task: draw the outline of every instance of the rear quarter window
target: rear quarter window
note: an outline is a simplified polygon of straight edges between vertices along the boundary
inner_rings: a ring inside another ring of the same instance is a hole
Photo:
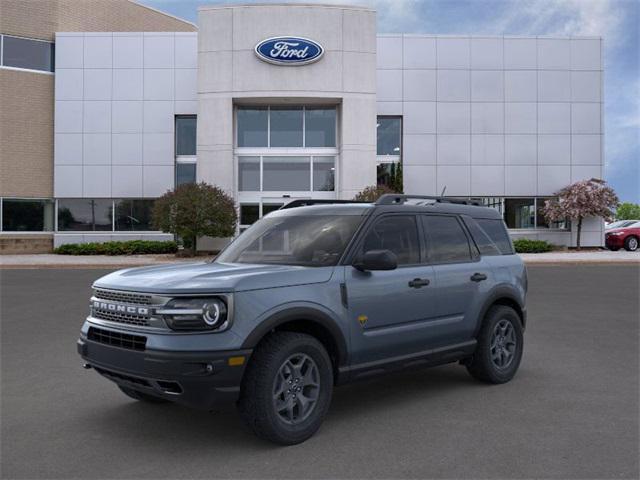
[[[499,219],[480,219],[474,219],[477,224],[503,255],[514,254],[512,243],[503,220]]]

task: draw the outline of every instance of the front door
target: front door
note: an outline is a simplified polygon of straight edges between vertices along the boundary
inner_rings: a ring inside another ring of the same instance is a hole
[[[392,251],[398,257],[398,268],[390,271],[372,271],[362,272],[351,266],[346,266],[345,275],[353,359],[354,365],[405,355],[428,349],[429,323],[436,313],[436,300],[433,289],[434,275],[433,268],[423,264],[416,215],[397,214],[381,216],[370,226],[358,248],[355,258],[368,250],[385,249]]]

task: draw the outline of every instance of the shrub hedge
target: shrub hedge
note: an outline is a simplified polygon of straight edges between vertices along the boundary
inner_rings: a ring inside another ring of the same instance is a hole
[[[68,255],[122,255],[145,254],[158,254],[175,253],[178,247],[175,241],[160,241],[138,240],[132,240],[130,241],[114,241],[99,243],[64,244],[54,249],[54,253]]]
[[[541,253],[548,252],[553,250],[554,246],[548,242],[541,240],[536,240],[526,239],[517,239],[513,241],[514,246],[517,253]]]

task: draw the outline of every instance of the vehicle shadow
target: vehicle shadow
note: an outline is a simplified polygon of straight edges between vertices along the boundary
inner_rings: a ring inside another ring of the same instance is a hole
[[[123,403],[108,409],[97,409],[87,412],[89,424],[102,436],[128,440],[137,445],[156,450],[170,448],[174,450],[187,449],[194,455],[210,453],[212,448],[222,448],[227,451],[241,445],[243,451],[262,451],[279,447],[263,441],[255,437],[232,405],[226,406],[215,412],[198,411],[171,404],[148,404],[123,399]],[[382,376],[335,388],[333,399],[324,429],[346,421],[357,421],[359,417],[365,417],[376,411],[387,412],[391,409],[401,409],[410,404],[417,403],[428,409],[428,402],[441,402],[443,397],[455,395],[457,390],[473,388],[488,388],[470,377],[462,366],[446,366],[428,369],[419,369]],[[154,438],[153,444],[149,444],[148,438]]]

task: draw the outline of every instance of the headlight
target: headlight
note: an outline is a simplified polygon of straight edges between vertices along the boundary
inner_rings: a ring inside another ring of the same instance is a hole
[[[161,315],[169,327],[174,330],[204,330],[221,331],[229,327],[228,311],[226,303],[220,298],[216,297],[209,298],[176,298],[171,300],[163,307],[155,312],[157,315]]]
[[[615,236],[623,235],[625,233],[623,232],[610,232],[612,233],[608,233],[608,235]]]

